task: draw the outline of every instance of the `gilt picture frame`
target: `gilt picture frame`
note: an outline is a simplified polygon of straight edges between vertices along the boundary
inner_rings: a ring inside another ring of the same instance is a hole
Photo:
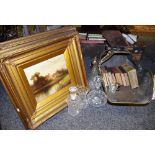
[[[1,61],[0,66],[0,76],[3,84],[7,91],[16,110],[24,124],[27,129],[34,129],[37,127],[49,118],[61,110],[66,106],[66,99],[69,94],[69,87],[73,85],[77,85],[87,87],[87,80],[81,49],[80,47],[78,34],[75,28],[70,26],[58,29],[53,31],[45,32],[39,34],[10,41],[0,44],[0,57]]]

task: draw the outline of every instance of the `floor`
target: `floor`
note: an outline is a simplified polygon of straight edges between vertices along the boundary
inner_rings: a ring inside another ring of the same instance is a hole
[[[79,114],[78,116],[74,117],[70,116],[67,112],[67,108],[66,108],[54,116],[49,119],[44,123],[37,128],[39,130],[112,130],[136,130],[147,129],[151,130],[155,129],[155,101],[152,102],[145,106],[116,106],[108,104],[102,107],[97,108],[90,106]],[[25,129],[13,106],[10,101],[8,96],[3,87],[0,83],[0,129],[7,130],[21,130]],[[147,47],[143,59],[143,67],[150,69],[154,74],[155,72],[155,35],[144,35],[140,37],[145,41]],[[100,45],[96,47],[92,46],[82,46],[83,51],[85,64],[88,78],[90,74],[90,67],[89,69],[91,58],[98,54],[99,54],[103,51],[104,47]]]

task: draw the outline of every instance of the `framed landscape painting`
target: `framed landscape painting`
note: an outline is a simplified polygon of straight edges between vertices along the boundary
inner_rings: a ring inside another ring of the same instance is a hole
[[[66,99],[69,94],[69,87],[75,85],[87,87],[87,81],[83,59],[81,50],[79,42],[78,34],[75,28],[70,26],[71,27],[66,27],[56,30],[42,33],[28,37],[23,38],[14,40],[1,44],[1,54],[0,52],[1,66],[2,70],[0,71],[0,75],[3,83],[14,105],[26,128],[33,129],[61,110],[66,106]]]

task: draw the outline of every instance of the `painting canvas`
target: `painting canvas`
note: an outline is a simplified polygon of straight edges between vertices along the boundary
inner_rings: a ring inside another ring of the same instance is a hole
[[[70,77],[67,68],[65,59],[64,54],[62,54],[57,56],[56,56],[47,60],[34,65],[24,69],[24,71],[30,86],[36,99],[37,103],[40,102],[50,96],[59,91],[71,83]]]

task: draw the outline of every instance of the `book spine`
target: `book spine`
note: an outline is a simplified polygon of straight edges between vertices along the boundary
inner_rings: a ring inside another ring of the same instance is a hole
[[[137,74],[136,69],[134,69],[133,74],[134,87],[136,88],[139,87]]]
[[[116,80],[115,76],[112,70],[112,68],[108,68],[110,73],[111,73],[112,83],[113,84],[115,85],[117,83]]]
[[[109,83],[109,85],[112,85],[113,83],[112,72],[111,74],[110,68],[106,67],[105,68],[107,71],[107,75]]]
[[[88,37],[89,37],[102,38],[103,38],[102,34],[90,34],[89,32]]]
[[[81,38],[80,42],[84,44],[102,44],[106,42],[103,40],[82,40]]]
[[[124,86],[127,86],[125,78],[124,72],[120,66],[118,68],[121,75],[122,81]]]
[[[123,86],[126,86],[126,83],[125,78],[123,73],[121,73],[121,75]]]
[[[103,38],[91,38],[93,37],[90,38],[89,36],[88,40],[94,40],[99,41],[97,40],[104,41],[106,40]]]
[[[113,84],[113,81],[111,72],[108,72],[108,78],[111,85]]]
[[[126,86],[129,86],[130,85],[128,75],[125,70],[124,70],[122,66],[119,67],[119,68],[122,72],[124,75]]]
[[[112,73],[113,84],[115,85],[117,83],[116,80],[114,73]]]
[[[125,65],[122,65],[123,69],[127,72],[129,79],[130,85],[132,89],[137,88],[139,86],[138,81],[136,70],[136,69],[131,66],[127,64],[123,64]]]
[[[116,67],[115,67],[113,68],[112,69],[112,70],[115,76],[116,80],[119,85],[123,85],[123,84],[122,80],[121,75]]]
[[[127,73],[124,73],[125,78],[126,82],[126,86],[130,86],[128,75]]]
[[[132,89],[136,88],[136,87],[133,80],[135,80],[132,78],[134,78],[132,73],[131,72],[130,70],[128,73],[128,75],[130,83]]]

